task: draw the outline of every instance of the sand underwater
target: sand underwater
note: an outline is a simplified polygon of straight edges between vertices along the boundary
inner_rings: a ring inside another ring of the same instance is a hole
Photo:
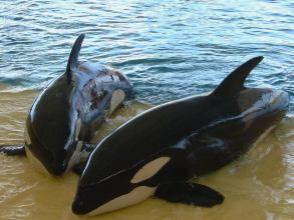
[[[137,205],[107,214],[89,218],[102,220],[107,219],[118,220],[146,219],[150,220],[165,219],[203,219],[207,220],[212,219],[293,219],[294,213],[294,194],[293,190],[294,182],[294,116],[288,115],[286,119],[282,122],[270,133],[244,156],[233,163],[211,174],[196,180],[201,183],[210,186],[224,194],[226,198],[224,204],[211,208],[202,208],[178,204],[169,203],[159,199],[151,198]],[[72,173],[61,178],[57,178],[46,176],[35,171],[30,165],[25,157],[8,157],[0,154],[0,219],[11,220],[27,219],[32,220],[49,220],[61,219],[65,220],[76,219],[87,219],[87,217],[79,217],[72,214],[70,208],[76,188],[78,177]],[[37,93],[36,91],[11,91],[4,86],[0,84],[0,143],[20,143],[23,139],[23,129],[26,113]],[[107,133],[129,118],[150,107],[150,105],[139,103],[134,101],[118,111],[112,118],[107,121],[93,142],[97,141]]]

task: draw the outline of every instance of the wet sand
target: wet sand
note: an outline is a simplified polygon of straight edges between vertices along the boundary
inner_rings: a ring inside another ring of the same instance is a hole
[[[224,204],[211,208],[202,208],[178,204],[169,203],[155,198],[151,198],[137,205],[107,214],[90,218],[102,220],[127,220],[138,219],[145,220],[180,219],[184,220],[195,219],[227,219],[249,219],[253,220],[266,219],[294,219],[294,193],[293,189],[294,183],[294,116],[289,116],[243,157],[231,164],[211,174],[198,179],[197,182],[207,185],[221,192],[225,197]],[[0,219],[11,220],[28,219],[26,220],[85,219],[72,214],[70,208],[76,188],[78,177],[72,173],[59,178],[45,176],[35,171],[30,165],[25,157],[8,157],[0,154]],[[23,127],[27,111],[37,93],[36,91],[24,91],[12,92],[6,87],[0,84],[0,144],[7,143],[19,143],[23,141]],[[150,107],[151,106],[135,102],[128,105],[117,112],[102,128],[93,141],[97,141],[106,134],[129,118]]]

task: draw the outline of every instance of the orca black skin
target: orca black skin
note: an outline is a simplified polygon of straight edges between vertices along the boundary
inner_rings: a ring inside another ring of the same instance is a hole
[[[25,152],[29,159],[35,166],[43,168],[53,175],[60,175],[81,162],[85,162],[91,150],[91,146],[87,144],[95,131],[100,127],[106,116],[112,113],[132,92],[132,87],[125,76],[116,70],[101,65],[97,63],[83,62],[78,61],[79,52],[85,35],[81,34],[75,42],[71,51],[65,73],[49,84],[39,95],[35,100],[28,114],[25,127],[25,146],[5,146],[0,149],[9,155],[17,155]]]
[[[234,160],[247,151],[250,147],[263,133],[281,120],[285,115],[289,105],[289,95],[285,92],[273,89],[251,88],[244,87],[244,81],[252,69],[261,61],[264,57],[255,57],[234,70],[211,94],[204,96],[194,96],[160,105],[144,112],[124,124],[102,140],[97,146],[91,155],[79,182],[77,192],[72,207],[73,212],[80,215],[85,214],[94,215],[104,213],[138,203],[153,195],[171,202],[177,202],[201,206],[210,207],[223,202],[224,198],[221,194],[208,187],[189,181],[193,177],[202,175],[220,168]]]

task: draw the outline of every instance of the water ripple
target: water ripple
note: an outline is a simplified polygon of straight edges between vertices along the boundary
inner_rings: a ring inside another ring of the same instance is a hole
[[[82,50],[81,59],[88,59],[110,65],[123,71],[133,83],[139,98],[155,104],[177,98],[208,91],[214,88],[227,73],[247,59],[257,55],[265,55],[265,60],[255,71],[248,81],[248,85],[255,86],[262,85],[285,89],[292,95],[290,111],[294,112],[293,87],[294,83],[293,74],[294,40],[293,36],[294,6],[292,1],[270,1],[266,0],[254,1],[203,1],[165,0],[161,1],[149,0],[143,2],[138,0],[114,1],[71,0],[67,1],[16,0],[16,1],[2,1],[0,8],[0,82],[18,87],[39,89],[52,79],[64,71],[69,50],[76,36],[81,33],[86,33],[87,37]]]

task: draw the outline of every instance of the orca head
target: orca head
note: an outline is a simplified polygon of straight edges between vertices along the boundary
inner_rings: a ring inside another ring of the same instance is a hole
[[[236,98],[236,103],[240,112],[239,117],[242,124],[243,136],[249,136],[255,140],[261,134],[271,128],[279,122],[280,122],[285,115],[289,107],[290,98],[288,93],[281,90],[272,89],[266,88],[247,88],[239,93],[239,94]]]
[[[60,77],[39,95],[33,104],[26,120],[25,131],[25,139],[26,153],[29,160],[37,170],[47,171],[53,175],[60,175],[65,171],[66,167],[65,159],[69,149],[68,145],[72,146],[71,131],[75,125],[71,118],[69,99],[71,95],[71,88],[68,87],[66,79],[64,77]]]
[[[158,185],[166,181],[173,181],[175,177],[184,180],[182,169],[183,165],[182,155],[182,149],[167,149],[169,150],[155,154],[136,164],[129,168],[117,172],[102,179],[97,179],[97,175],[92,172],[97,172],[95,167],[100,165],[93,160],[92,154],[81,177],[72,207],[72,210],[75,214],[82,215],[86,214],[92,216],[116,210],[136,204],[143,201],[154,194]],[[110,165],[105,167],[111,169]]]
[[[33,167],[40,171],[54,175],[61,175],[66,171],[69,161],[74,153],[81,144],[78,140],[79,131],[81,130],[81,120],[79,119],[75,104],[75,96],[78,89],[78,83],[74,83],[74,80],[78,78],[78,57],[84,37],[83,33],[76,39],[69,56],[67,66],[65,73],[50,83],[38,96],[35,100],[30,110],[26,120],[25,131],[25,139],[26,153],[30,162],[32,163]]]
[[[123,100],[131,95],[132,87],[125,76],[119,72],[113,69],[107,68],[100,64],[78,61],[79,54],[85,34],[81,34],[76,40],[70,53],[65,73],[49,84],[40,94],[33,103],[26,121],[25,140],[27,154],[29,159],[37,169],[47,171],[53,175],[60,175],[72,168],[79,160],[83,156],[81,150],[84,141],[88,141],[104,120],[106,113],[110,114],[121,104]]]
[[[236,101],[239,108],[241,114],[251,116],[255,115],[261,117],[265,117],[270,115],[274,117],[280,113],[285,114],[289,106],[290,98],[288,93],[284,91],[275,89],[265,88],[248,88],[239,93],[240,94],[236,97]]]
[[[48,172],[53,175],[61,175],[66,169],[69,158],[77,146],[76,131],[80,129],[79,120],[75,120],[77,118],[72,105],[73,97],[76,87],[72,80],[77,68],[78,56],[84,36],[82,33],[76,40],[72,48],[65,73],[50,83],[38,96],[35,100],[30,110],[26,121],[25,132],[25,139],[26,153],[28,156],[30,162],[39,170]]]
[[[84,109],[85,112],[88,112],[97,110],[101,111],[106,112],[107,115],[111,115],[122,103],[125,100],[132,96],[132,86],[126,77],[120,72],[114,69],[105,66],[99,63],[81,62],[78,67],[78,71],[76,72],[75,77],[79,83],[82,95],[81,99],[91,104],[84,104],[83,106],[90,109]]]
[[[128,80],[127,77],[120,72],[114,69],[108,68],[107,74],[109,79],[111,77],[112,83],[108,83],[107,87],[111,94],[111,100],[108,109],[107,115],[111,115],[122,103],[124,100],[129,99],[133,97],[133,88],[131,84]],[[113,82],[117,82],[115,83],[114,84]]]
[[[212,102],[219,107],[221,116],[220,123],[215,123],[210,127],[203,129],[203,132],[207,132],[210,128],[210,133],[218,133],[231,138],[233,137],[239,140],[246,138],[248,142],[253,141],[269,128],[270,128],[282,119],[286,113],[289,106],[289,94],[281,90],[266,88],[249,88],[244,86],[245,81],[250,72],[262,61],[263,57],[256,57],[249,60],[240,66],[225,78],[222,82],[209,96],[216,102]]]

